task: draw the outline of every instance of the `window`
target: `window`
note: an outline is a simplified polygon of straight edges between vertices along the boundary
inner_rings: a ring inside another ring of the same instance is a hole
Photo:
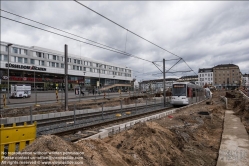
[[[18,48],[14,47],[13,48],[13,53],[19,54],[18,53]]]
[[[73,66],[73,70],[76,70],[76,66],[74,64]]]
[[[41,57],[40,58],[42,57],[42,53],[40,52],[36,52],[37,57]]]
[[[27,51],[28,50],[24,49],[24,54],[27,55]]]
[[[81,64],[81,60],[77,60],[77,64]]]
[[[30,59],[30,63],[33,64],[35,64],[35,60],[34,59]]]
[[[26,58],[24,58],[24,63],[28,63],[28,59]]]
[[[75,58],[74,61],[75,65],[77,61]]]
[[[18,57],[18,62],[21,63],[22,63],[22,59],[24,58]]]
[[[64,68],[64,64],[62,62],[61,67],[62,68]]]
[[[60,57],[62,58],[62,61],[64,61],[64,57]]]
[[[68,62],[72,63],[71,62],[71,58],[68,58]]]
[[[90,62],[90,66],[92,66],[92,62]]]
[[[4,61],[8,61],[8,56],[7,55],[3,55],[3,59]]]
[[[53,55],[53,60],[57,60],[56,55]]]
[[[41,61],[41,65],[44,66],[44,61]]]
[[[83,70],[86,71],[86,67],[84,67]]]
[[[59,67],[59,63],[56,63],[56,67],[58,68]]]
[[[52,67],[55,67],[55,62],[53,62],[51,63]]]
[[[90,68],[90,72],[92,72],[92,68]]]

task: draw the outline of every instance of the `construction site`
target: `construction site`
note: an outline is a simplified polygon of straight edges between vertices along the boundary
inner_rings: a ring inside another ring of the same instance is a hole
[[[67,136],[58,134],[47,134],[39,135],[34,141],[19,152],[14,153],[5,157],[1,164],[4,165],[69,165],[104,166],[135,165],[139,166],[146,165],[211,165],[248,165],[249,145],[248,137],[249,131],[249,99],[240,91],[214,91],[212,99],[204,100],[194,104],[182,107],[174,108],[170,112],[165,109],[160,110],[160,114],[156,115],[150,115],[156,118],[146,118],[137,117],[133,118],[134,122],[133,124],[130,118],[115,122],[102,124],[103,125],[83,129],[71,132],[70,135],[84,135],[84,130],[91,130],[92,134],[73,141],[68,141]],[[237,122],[241,125],[238,129],[235,123],[232,127],[235,131],[228,130],[231,138],[226,137],[226,128],[233,121]],[[96,101],[95,104],[91,103],[87,103],[89,107],[96,109],[101,106]],[[130,99],[125,99],[124,105],[134,104],[134,101]],[[227,111],[233,112],[229,115],[234,116],[232,120],[226,120],[228,117]],[[113,101],[112,104],[117,106],[118,102]],[[141,103],[145,102],[145,98],[142,98]],[[237,142],[242,139],[242,142]]]

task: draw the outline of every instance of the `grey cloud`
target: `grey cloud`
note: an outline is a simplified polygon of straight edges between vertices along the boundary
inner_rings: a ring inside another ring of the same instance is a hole
[[[249,23],[248,17],[249,13],[249,2],[172,2],[142,2],[138,1],[130,2],[118,1],[110,2],[103,2],[95,1],[91,2],[81,1],[84,4],[113,20],[132,31],[146,38],[164,48],[184,58],[187,63],[198,73],[198,68],[211,67],[223,63],[228,63],[243,64],[241,68],[243,74],[246,70],[246,63],[248,63],[248,57],[249,33],[248,29]],[[161,61],[163,58],[168,59],[174,59],[176,57],[150,44],[120,28],[74,2],[68,1],[56,2],[34,1],[6,2],[2,2],[2,9],[10,11],[76,34],[121,50],[125,49],[126,34],[127,36],[126,51],[136,56],[153,61]],[[72,54],[80,54],[79,42],[78,42],[37,30],[6,21],[5,20],[3,25],[1,25],[2,41],[13,41],[13,35],[22,34],[27,38],[17,36],[14,40],[20,44],[35,45],[52,49],[63,51],[63,44],[68,43]],[[86,45],[82,44],[82,55],[92,58],[110,62],[130,67],[135,71],[139,71],[156,73],[160,72],[153,64],[140,60]],[[189,70],[185,63],[180,63],[172,69],[175,70]],[[149,74],[144,74],[140,78],[156,78]],[[175,61],[167,61],[167,68],[171,67]],[[177,75],[186,74],[195,74],[193,73],[177,73]],[[138,74],[134,71],[134,75]]]

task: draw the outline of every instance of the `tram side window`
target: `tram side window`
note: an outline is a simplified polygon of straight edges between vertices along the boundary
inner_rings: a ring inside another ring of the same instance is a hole
[[[189,87],[187,87],[187,97],[191,97],[191,88]]]

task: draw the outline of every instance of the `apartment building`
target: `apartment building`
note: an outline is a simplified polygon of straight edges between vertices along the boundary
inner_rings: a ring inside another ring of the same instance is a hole
[[[238,88],[241,84],[241,73],[239,67],[239,66],[232,64],[221,64],[214,67],[213,66],[213,70],[214,86],[218,89],[220,89],[224,88],[229,89],[233,89]]]
[[[242,86],[249,88],[249,74],[243,74],[242,79]]]
[[[199,69],[198,74],[198,84],[201,86],[203,86],[207,84],[208,85],[213,85],[213,68],[201,68],[203,69]]]

